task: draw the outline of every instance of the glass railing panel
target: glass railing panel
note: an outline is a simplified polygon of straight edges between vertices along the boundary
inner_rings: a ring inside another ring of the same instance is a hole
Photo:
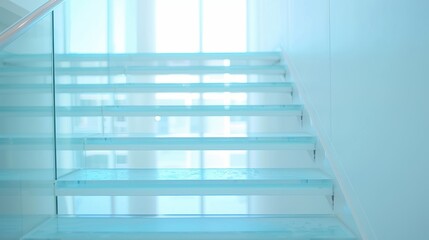
[[[0,239],[17,239],[56,211],[56,206],[54,192],[52,187],[55,176],[54,147],[54,124],[53,120],[54,112],[53,103],[52,20],[51,15],[47,15],[29,30],[7,46],[0,50],[0,108],[3,112],[0,121]],[[28,56],[37,55],[41,57],[39,61],[21,61],[17,59],[10,61],[16,55],[24,55]],[[46,108],[39,114],[35,115],[28,111],[21,112],[16,110],[21,108],[30,109],[40,107]],[[36,77],[27,70],[33,68],[42,69]],[[26,138],[26,144],[19,143],[18,138]],[[6,68],[14,68],[14,72],[2,71]],[[29,90],[26,85],[37,86]]]
[[[15,0],[2,0],[0,3],[0,34],[9,27],[14,24],[21,19],[47,2],[49,0],[33,0],[29,1]]]

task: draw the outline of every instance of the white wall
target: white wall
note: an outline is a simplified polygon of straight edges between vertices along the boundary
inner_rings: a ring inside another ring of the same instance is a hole
[[[429,65],[429,29],[427,25],[429,18],[426,12],[429,8],[429,2],[416,0],[407,1],[367,0],[272,0],[268,1],[248,0],[261,3],[257,10],[259,33],[254,45],[260,50],[272,50],[282,45],[285,49],[291,64],[292,77],[301,83],[306,95],[315,125],[320,131],[334,166],[362,230],[364,239],[427,239],[426,229],[429,221],[429,209],[428,172],[429,168],[427,144],[429,109],[426,104],[428,97],[429,82],[426,78]]]

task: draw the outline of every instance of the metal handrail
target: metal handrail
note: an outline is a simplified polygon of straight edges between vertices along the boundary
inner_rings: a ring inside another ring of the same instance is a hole
[[[44,16],[50,12],[57,6],[65,0],[49,0],[49,1],[14,24],[5,30],[0,36],[0,49],[2,49],[6,46],[12,42],[22,34],[32,27],[31,26],[41,20]]]

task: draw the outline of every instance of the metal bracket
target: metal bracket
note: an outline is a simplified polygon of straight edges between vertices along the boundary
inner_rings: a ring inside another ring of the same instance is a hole
[[[316,161],[316,149],[312,150],[308,150],[309,155],[313,158],[313,161]]]

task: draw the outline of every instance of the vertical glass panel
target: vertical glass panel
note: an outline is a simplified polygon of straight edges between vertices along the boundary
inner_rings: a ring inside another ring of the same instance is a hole
[[[48,15],[16,40],[4,48],[0,50],[0,204],[0,239],[17,239],[36,225],[40,223],[50,215],[55,214],[55,200],[52,182],[55,178],[54,157],[53,88],[52,65],[52,26],[51,15]],[[37,55],[38,61],[31,60]]]

